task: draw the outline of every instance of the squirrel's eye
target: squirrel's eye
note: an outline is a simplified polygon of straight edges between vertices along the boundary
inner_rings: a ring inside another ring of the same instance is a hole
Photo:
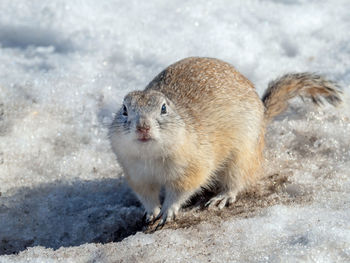
[[[163,104],[161,110],[161,114],[166,114],[167,112],[166,104]]]
[[[128,114],[127,109],[125,105],[123,105],[123,111],[122,115],[124,116],[128,116]]]

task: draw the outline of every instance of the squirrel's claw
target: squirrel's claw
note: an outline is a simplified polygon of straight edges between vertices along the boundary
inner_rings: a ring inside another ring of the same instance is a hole
[[[220,209],[223,209],[224,207],[229,205],[235,202],[236,198],[234,194],[230,193],[222,193],[210,199],[205,205],[205,207],[211,208],[216,206],[217,207]]]
[[[162,229],[166,222],[167,221],[162,218],[156,227],[154,231],[156,231]]]
[[[153,222],[155,222],[160,219],[163,215],[163,214],[162,210],[154,219]]]
[[[164,225],[168,222],[170,222],[174,220],[175,220],[176,216],[176,215],[175,211],[171,210],[168,210],[167,212],[162,215],[160,221],[155,229],[155,231],[162,229]]]
[[[152,213],[150,213],[146,211],[143,217],[143,222],[148,225],[152,224],[160,218],[162,214],[159,208],[155,209]]]
[[[159,218],[160,220],[156,228],[155,227],[155,231],[162,229],[164,225],[168,222],[175,220],[177,212],[177,209],[171,209],[171,208],[166,211],[161,211],[158,215],[154,220],[153,222],[157,221]]]

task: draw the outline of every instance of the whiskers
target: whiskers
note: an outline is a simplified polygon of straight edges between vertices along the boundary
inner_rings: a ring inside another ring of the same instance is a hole
[[[108,136],[110,139],[113,134],[114,136],[116,132],[117,133],[120,135],[127,135],[131,133],[130,122],[125,122],[124,119],[120,118],[117,114],[116,116],[113,121],[113,122],[108,125],[107,125],[109,132],[108,131]]]

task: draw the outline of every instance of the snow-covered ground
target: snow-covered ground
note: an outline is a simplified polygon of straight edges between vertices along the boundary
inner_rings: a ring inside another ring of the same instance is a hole
[[[164,67],[186,56],[206,56],[220,58],[234,65],[255,84],[260,95],[269,81],[286,72],[312,71],[322,73],[343,86],[346,95],[350,93],[350,2],[346,0],[323,0],[160,1],[126,1],[90,0],[38,1],[1,0],[0,8],[0,262],[256,262],[350,262],[350,115],[349,100],[335,110],[330,105],[320,109],[295,99],[286,113],[279,117],[268,128],[266,153],[265,178],[246,193],[242,194],[235,205],[221,212],[191,208],[182,212],[177,222],[151,234],[141,232],[142,208],[124,182],[122,172],[115,160],[107,138],[107,127],[126,92],[136,89],[141,89]]]

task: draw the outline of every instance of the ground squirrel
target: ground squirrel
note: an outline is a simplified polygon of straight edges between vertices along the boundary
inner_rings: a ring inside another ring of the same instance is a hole
[[[266,124],[286,108],[290,99],[296,96],[310,97],[316,104],[325,100],[334,105],[341,101],[339,88],[336,84],[312,73],[304,73],[288,74],[270,83],[261,101],[252,83],[229,64],[218,59],[193,57],[184,59],[171,65],[154,78],[143,91],[134,91],[126,95],[121,109],[118,111],[110,128],[111,145],[124,172],[127,182],[134,191],[145,208],[148,223],[161,217],[159,225],[163,225],[166,221],[174,219],[179,209],[194,193],[215,183],[219,184],[221,191],[206,204],[221,208],[234,202],[237,194],[259,178]],[[159,195],[161,188],[165,189],[164,202],[160,203]]]

